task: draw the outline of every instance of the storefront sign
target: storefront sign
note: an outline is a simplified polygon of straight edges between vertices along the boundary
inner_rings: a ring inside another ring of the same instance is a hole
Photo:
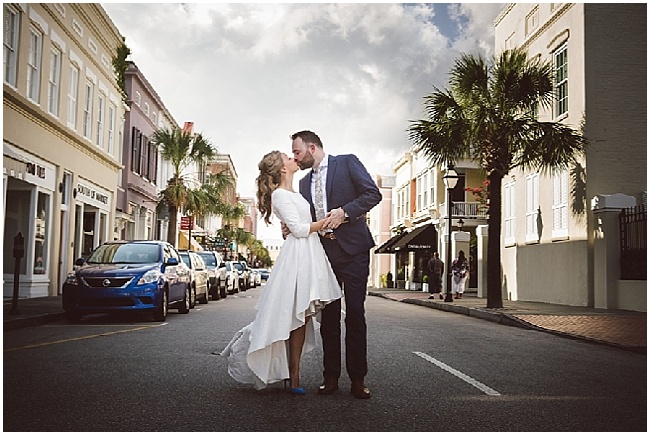
[[[105,210],[109,209],[111,202],[111,198],[110,193],[100,188],[91,186],[82,182],[78,182],[76,188],[77,199]]]
[[[3,160],[4,172],[8,175],[49,190],[53,191],[55,187],[55,166],[31,154],[21,150],[7,143],[3,143]]]

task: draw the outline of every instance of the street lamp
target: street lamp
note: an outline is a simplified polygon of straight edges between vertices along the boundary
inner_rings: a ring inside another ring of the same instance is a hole
[[[447,231],[448,237],[448,242],[446,256],[446,295],[444,301],[447,302],[453,302],[451,287],[451,279],[452,275],[451,266],[451,253],[452,245],[451,241],[452,225],[452,201],[451,199],[452,191],[455,187],[459,178],[457,173],[454,169],[453,164],[449,164],[447,168],[446,173],[443,177],[443,181],[447,190],[447,211],[448,225]]]

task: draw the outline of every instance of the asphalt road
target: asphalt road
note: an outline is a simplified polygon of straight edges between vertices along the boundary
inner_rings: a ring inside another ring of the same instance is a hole
[[[349,379],[342,377],[339,392],[326,398],[315,393],[321,378],[321,353],[319,349],[303,357],[301,384],[309,390],[305,397],[289,395],[280,384],[258,392],[248,385],[238,384],[227,375],[225,359],[211,352],[223,349],[236,331],[254,318],[254,305],[262,290],[258,288],[205,305],[199,305],[186,316],[172,310],[165,323],[150,322],[148,316],[90,316],[77,326],[64,322],[4,332],[3,431],[298,431],[302,432],[359,431],[432,431],[647,431],[647,386],[646,355],[493,323],[466,316],[373,297],[368,297],[369,373],[366,382],[374,394],[370,400],[356,400],[349,393]]]

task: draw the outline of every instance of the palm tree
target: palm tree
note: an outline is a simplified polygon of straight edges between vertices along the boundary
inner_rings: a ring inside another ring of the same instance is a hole
[[[584,137],[569,126],[556,122],[542,122],[537,119],[537,108],[550,108],[554,100],[553,69],[550,62],[542,62],[538,58],[528,59],[525,51],[519,48],[502,52],[491,66],[480,56],[463,54],[452,67],[448,91],[434,88],[434,92],[424,98],[426,119],[410,122],[409,137],[434,165],[451,164],[468,157],[478,162],[489,179],[489,204],[487,272],[487,308],[502,308],[500,243],[501,233],[501,195],[502,179],[514,168],[535,169],[545,172],[555,169],[565,169],[576,164],[587,143]]]
[[[175,244],[177,227],[177,212],[189,204],[190,210],[200,213],[208,213],[207,208],[215,206],[213,201],[220,200],[220,197],[210,195],[206,197],[207,193],[211,192],[211,188],[204,189],[200,192],[195,191],[189,187],[182,174],[183,170],[193,163],[201,165],[215,156],[216,152],[208,140],[200,134],[194,135],[179,128],[168,129],[164,128],[156,131],[153,136],[153,141],[158,144],[161,151],[161,158],[165,161],[171,163],[173,170],[172,176],[168,181],[167,187],[160,193],[160,202],[165,204],[169,210],[169,228],[167,240],[170,244]],[[223,183],[222,179],[219,183]]]

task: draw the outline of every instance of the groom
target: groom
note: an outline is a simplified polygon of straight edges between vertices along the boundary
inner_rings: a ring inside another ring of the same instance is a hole
[[[299,191],[311,205],[312,218],[316,220],[327,217],[320,239],[344,293],[346,308],[346,368],[351,381],[351,392],[357,399],[369,399],[371,394],[363,382],[367,372],[367,331],[364,306],[369,272],[369,251],[374,242],[366,223],[365,214],[382,200],[382,196],[377,186],[363,165],[355,155],[328,156],[324,151],[320,138],[312,131],[302,131],[291,135],[293,156],[301,169],[313,169],[299,183]],[[338,390],[338,382],[341,372],[341,299],[326,305],[322,312],[321,324],[324,358],[324,381],[319,390],[320,395],[329,395]]]

